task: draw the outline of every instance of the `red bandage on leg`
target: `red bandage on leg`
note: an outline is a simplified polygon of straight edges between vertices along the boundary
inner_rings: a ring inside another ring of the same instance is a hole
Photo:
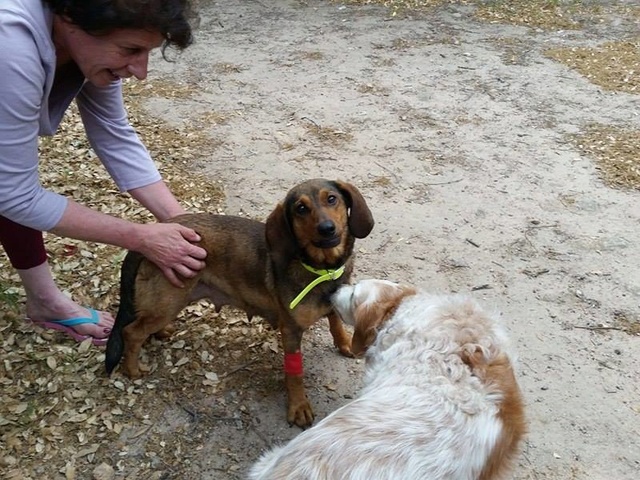
[[[303,362],[302,353],[300,351],[293,353],[284,353],[284,368],[285,374],[290,375],[303,375]]]

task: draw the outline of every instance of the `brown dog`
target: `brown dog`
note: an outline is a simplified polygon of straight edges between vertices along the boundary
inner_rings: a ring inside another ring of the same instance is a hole
[[[138,359],[142,345],[151,334],[163,335],[172,321],[187,304],[202,298],[209,298],[218,309],[227,304],[243,309],[250,318],[254,315],[261,316],[281,332],[285,358],[285,384],[288,396],[288,421],[304,428],[313,422],[313,412],[304,391],[301,347],[302,333],[323,316],[327,316],[335,345],[343,355],[351,356],[351,337],[344,329],[342,322],[333,310],[331,296],[341,284],[348,283],[353,267],[353,250],[355,238],[365,238],[375,225],[370,211],[360,192],[352,184],[315,178],[298,185],[289,191],[284,201],[277,206],[265,223],[241,217],[205,214],[185,214],[171,220],[194,229],[203,238],[199,244],[207,250],[206,266],[196,277],[185,281],[185,288],[174,288],[155,265],[135,252],[129,252],[123,264],[121,274],[121,304],[106,349],[106,370],[110,374],[124,354],[123,370],[128,377],[137,378],[141,376]]]

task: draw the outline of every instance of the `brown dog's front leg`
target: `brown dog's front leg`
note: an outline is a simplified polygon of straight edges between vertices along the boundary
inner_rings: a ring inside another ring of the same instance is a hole
[[[345,330],[344,325],[339,315],[334,312],[330,312],[327,317],[328,317],[330,332],[333,338],[334,344],[338,349],[342,355],[349,357],[354,357],[351,348],[352,336]]]
[[[310,427],[313,422],[314,416],[313,411],[306,395],[303,379],[303,361],[301,347],[302,330],[297,327],[293,328],[281,326],[281,330],[284,353],[285,386],[287,391],[288,403],[287,419],[290,424],[294,424],[302,428]]]
[[[287,420],[290,424],[294,424],[302,428],[306,428],[312,425],[314,418],[314,414],[310,404],[306,396],[302,375],[293,375],[285,374],[285,384],[288,396],[288,403]]]

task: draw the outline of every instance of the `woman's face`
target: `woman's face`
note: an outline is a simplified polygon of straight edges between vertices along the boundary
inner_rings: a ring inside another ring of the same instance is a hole
[[[76,63],[87,80],[99,87],[106,86],[120,78],[127,78],[134,76],[138,79],[146,79],[149,55],[152,50],[161,46],[164,39],[160,33],[134,29],[125,29],[117,30],[105,35],[96,36],[88,34],[73,24],[59,18],[54,25],[54,42],[56,46],[59,64],[70,60]]]

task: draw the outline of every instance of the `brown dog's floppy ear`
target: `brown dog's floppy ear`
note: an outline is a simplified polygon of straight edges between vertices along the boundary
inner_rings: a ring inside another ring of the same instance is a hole
[[[293,235],[289,225],[283,203],[279,203],[267,218],[265,231],[266,241],[271,255],[276,259],[287,258],[296,247],[293,241]]]
[[[371,212],[366,203],[365,199],[357,188],[353,185],[349,183],[340,181],[335,181],[336,186],[345,198],[350,209],[349,220],[349,228],[353,236],[357,238],[364,238],[369,235],[374,225],[374,220]]]

